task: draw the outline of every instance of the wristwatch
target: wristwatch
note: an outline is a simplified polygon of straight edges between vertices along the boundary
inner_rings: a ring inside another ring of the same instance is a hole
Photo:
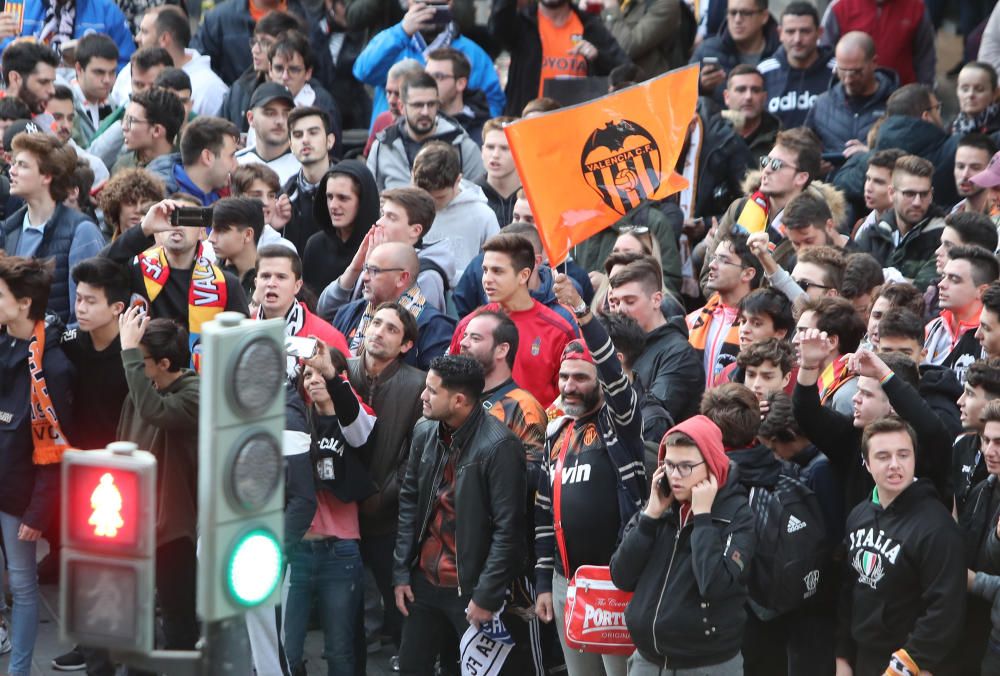
[[[581,318],[585,316],[591,312],[589,305],[582,298],[580,304],[571,309],[577,318]]]

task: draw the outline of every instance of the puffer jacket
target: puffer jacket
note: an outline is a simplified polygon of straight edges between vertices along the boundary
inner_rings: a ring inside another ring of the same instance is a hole
[[[754,526],[746,489],[740,484],[738,465],[730,462],[727,480],[717,493],[710,514],[691,515],[682,526],[677,501],[657,520],[642,512],[635,515],[626,528],[624,537],[611,562],[612,578],[618,588],[635,592],[625,611],[626,624],[640,654],[651,662],[674,669],[703,667],[724,662],[739,653],[746,621],[745,605],[748,598],[746,575],[755,545]]]
[[[838,82],[826,92],[819,95],[806,116],[804,125],[814,131],[821,139],[825,152],[841,152],[849,140],[855,139],[865,142],[868,132],[877,119],[884,115],[886,102],[890,94],[899,87],[898,77],[892,70],[878,69],[875,74],[879,89],[856,108],[849,105],[843,84]]]
[[[458,595],[464,599],[471,598],[480,608],[498,612],[504,601],[507,588],[516,571],[522,570],[526,562],[526,462],[522,443],[504,424],[476,405],[464,422],[453,434],[450,446],[440,438],[440,421],[424,420],[415,427],[405,477],[399,492],[399,521],[394,556],[393,585],[411,585],[412,576],[423,574],[417,570],[421,545],[433,514],[432,506],[441,484],[447,462],[454,453],[455,544],[458,574]]]

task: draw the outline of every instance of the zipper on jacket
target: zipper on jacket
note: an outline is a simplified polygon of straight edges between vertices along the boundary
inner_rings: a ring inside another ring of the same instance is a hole
[[[655,626],[656,621],[663,598],[676,553],[679,542],[679,537],[684,527],[679,527],[675,536],[675,540],[670,560],[658,600],[651,625],[651,629],[654,649],[660,655],[656,639]]]

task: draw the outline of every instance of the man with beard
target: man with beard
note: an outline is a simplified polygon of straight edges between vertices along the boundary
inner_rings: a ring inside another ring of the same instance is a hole
[[[914,155],[906,155],[895,161],[889,193],[894,206],[874,228],[867,228],[857,236],[855,241],[861,250],[871,254],[885,267],[894,267],[920,290],[926,288],[936,276],[936,261],[935,252],[939,245],[944,223],[942,209],[933,203],[932,177],[935,169],[930,161]]]
[[[234,311],[249,315],[247,301],[238,279],[231,273],[224,271],[204,254],[202,243],[203,228],[171,226],[170,217],[174,210],[191,204],[167,199],[151,207],[139,226],[127,230],[101,254],[127,267],[131,282],[132,304],[142,304],[151,318],[168,318],[186,328],[193,361],[197,366],[201,325],[223,311]],[[200,303],[193,304],[197,296]]]
[[[541,483],[535,505],[537,615],[544,623],[555,620],[569,676],[592,674],[625,674],[626,657],[582,652],[567,647],[564,626],[564,616],[568,581],[580,565],[608,565],[626,525],[644,500],[647,483],[643,464],[644,448],[638,393],[627,379],[606,330],[587,308],[578,318],[585,341],[575,340],[566,345],[559,368],[559,388],[564,416],[552,422],[545,457],[547,479]],[[556,294],[561,303],[571,307],[581,304],[581,298],[566,274],[556,277]]]
[[[250,109],[247,113],[247,120],[254,133],[254,144],[236,153],[236,160],[241,165],[256,162],[266,164],[278,174],[280,183],[284,184],[301,169],[301,165],[290,149],[290,140],[288,126],[289,113],[295,106],[291,93],[282,85],[272,82],[266,82],[256,88],[250,102]]]
[[[955,153],[954,170],[955,181],[958,195],[963,199],[952,208],[951,213],[956,213],[970,211],[989,215],[990,211],[989,194],[987,190],[972,181],[972,177],[984,171],[997,150],[997,145],[989,135],[974,132],[963,136],[959,143]]]
[[[426,142],[437,139],[455,146],[460,156],[462,177],[471,182],[477,182],[485,175],[480,148],[456,122],[440,114],[440,103],[437,81],[425,72],[404,81],[401,90],[403,117],[378,135],[368,156],[368,167],[374,176],[379,190],[410,185],[413,160]]]
[[[548,0],[522,5],[515,0],[503,0],[494,3],[489,22],[490,33],[512,56],[506,88],[506,106],[502,114],[518,116],[529,101],[544,96],[545,82],[560,77],[607,76],[615,67],[629,62],[628,57],[606,27],[600,15],[584,12],[567,0]]]
[[[442,48],[427,53],[426,72],[437,81],[441,104],[441,112],[457,120],[478,145],[482,145],[483,127],[486,120],[490,118],[488,103],[484,94],[480,91],[470,88],[468,83],[471,70],[471,65],[463,53],[453,48]]]
[[[366,158],[378,133],[390,126],[398,120],[402,114],[402,104],[400,96],[400,92],[403,81],[424,71],[421,62],[411,58],[406,58],[396,63],[389,69],[385,84],[385,93],[388,104],[388,108],[374,117],[363,154]]]
[[[303,252],[308,239],[318,231],[314,216],[314,204],[319,184],[331,166],[329,153],[336,141],[330,130],[329,121],[324,111],[314,107],[295,107],[288,115],[287,125],[290,151],[300,165],[299,171],[285,183],[276,204],[276,210],[289,218],[281,234],[293,244],[297,250]]]
[[[386,86],[391,66],[405,59],[414,59],[421,64],[426,63],[428,53],[436,48],[450,47],[463,53],[471,65],[467,87],[483,91],[489,104],[490,115],[500,115],[504,109],[505,97],[490,56],[476,43],[459,33],[459,26],[452,20],[451,3],[432,3],[414,0],[401,3],[409,8],[401,21],[375,35],[355,61],[352,73],[356,79],[375,88],[372,115],[373,120],[389,108]]]
[[[49,47],[35,42],[19,41],[9,46],[4,50],[0,61],[5,87],[5,97],[17,97],[26,104],[33,115],[42,114],[48,101],[54,94],[54,88],[56,69],[60,63],[59,58]]]

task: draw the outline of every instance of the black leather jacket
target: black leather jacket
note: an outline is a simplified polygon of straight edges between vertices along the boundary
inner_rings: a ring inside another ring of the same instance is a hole
[[[524,569],[526,553],[526,468],[523,446],[504,424],[477,406],[453,436],[450,448],[439,439],[439,421],[421,420],[415,428],[406,474],[399,492],[399,521],[394,556],[393,585],[411,585],[411,576],[419,564],[420,547],[432,515],[432,509],[450,452],[457,453],[455,472],[455,541],[460,597],[471,598],[481,609],[498,611],[504,600],[506,590],[515,573]]]

